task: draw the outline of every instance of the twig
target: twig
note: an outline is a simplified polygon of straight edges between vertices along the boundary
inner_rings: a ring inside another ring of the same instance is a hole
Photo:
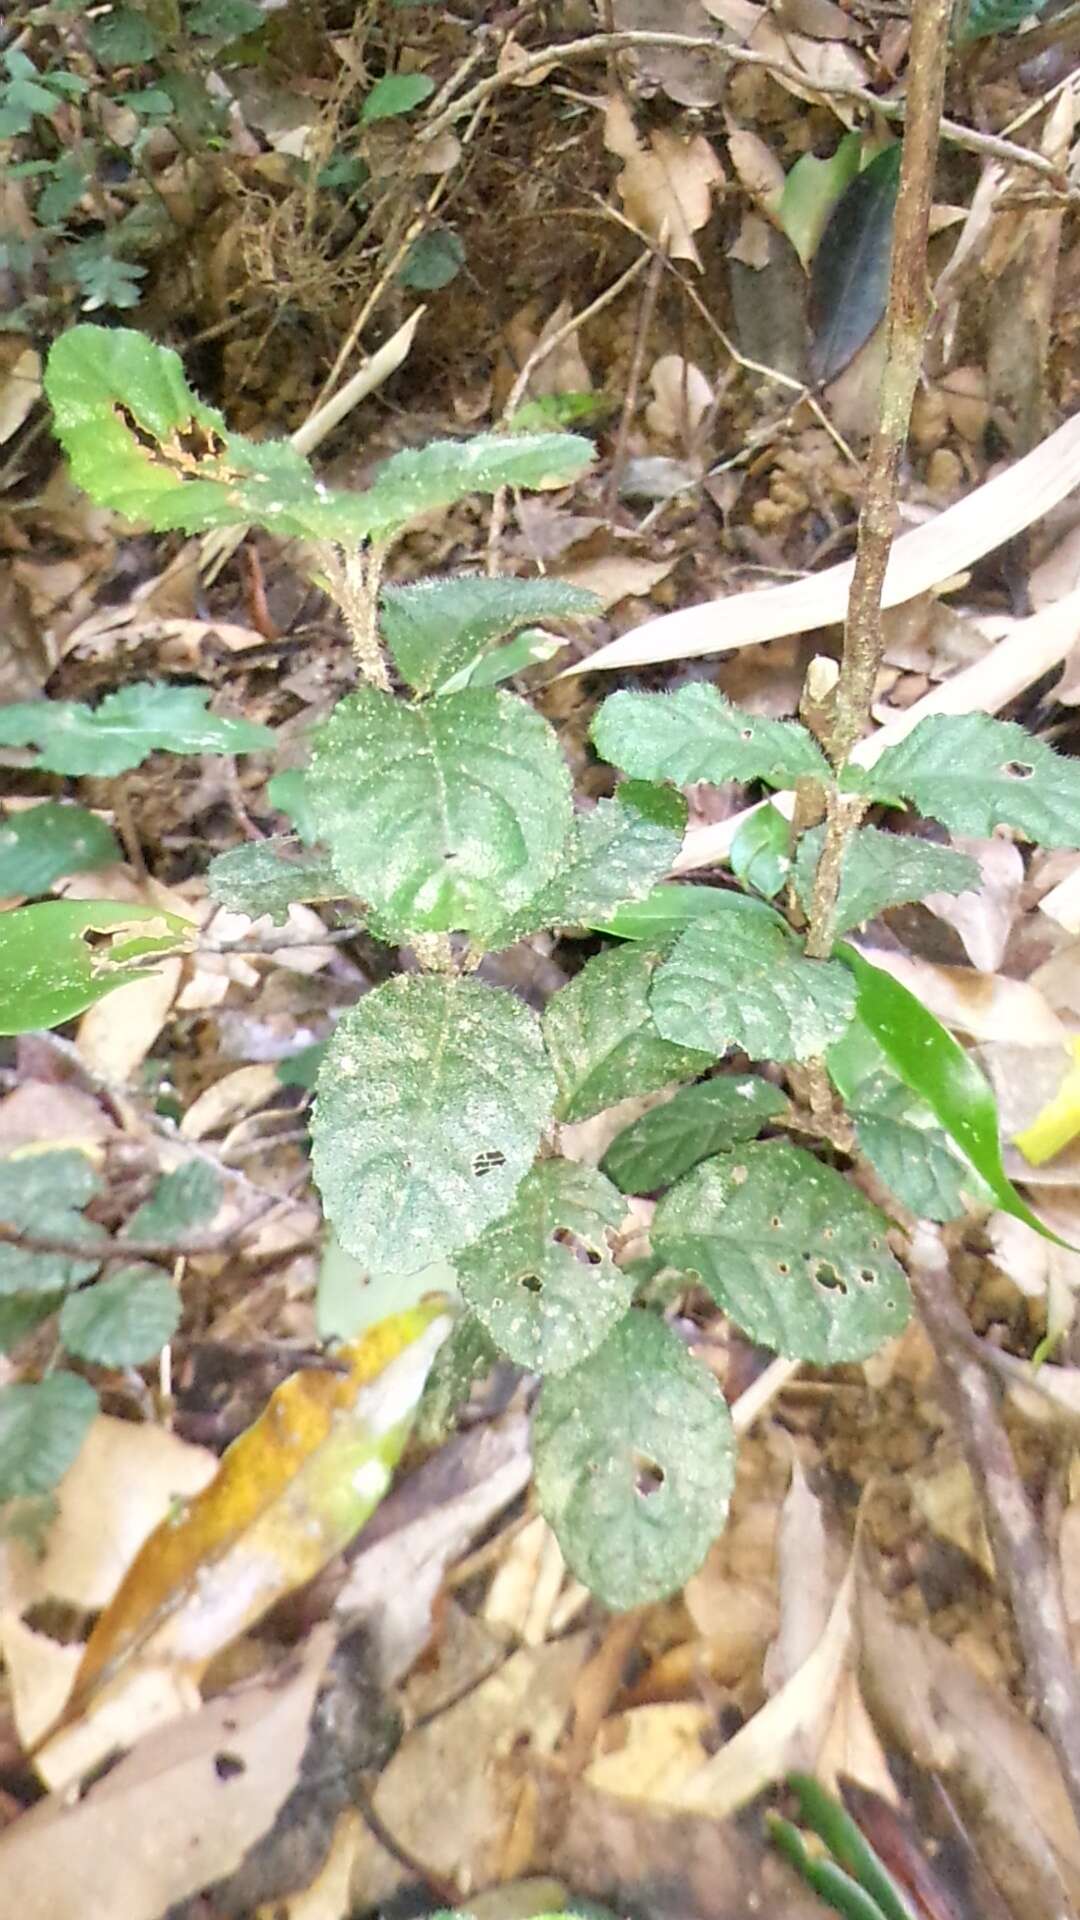
[[[963,1449],[982,1501],[997,1568],[1007,1588],[1029,1686],[1040,1721],[1054,1749],[1074,1812],[1080,1822],[1080,1688],[1069,1650],[1068,1632],[1059,1586],[1018,1472],[990,1384],[977,1355],[972,1331],[953,1290],[940,1234],[921,1223],[913,1236],[909,1266],[912,1287],[930,1340]]]
[[[616,510],[633,416],[636,406],[650,330],[659,292],[666,251],[666,221],[658,249],[654,252],[642,295],[616,440],[604,493],[603,508],[609,520]]]
[[[879,423],[868,455],[853,578],[849,595],[840,675],[821,736],[834,766],[841,767],[868,724],[885,638],[882,621],[882,592],[894,535],[899,473],[931,312],[927,247],[953,0],[915,0],[912,18],[909,95],[899,190],[894,223],[886,330],[886,357],[881,389]],[[816,872],[806,949],[812,957],[827,957],[834,942],[835,914],[844,849],[865,810],[865,801],[829,790],[824,850]]]

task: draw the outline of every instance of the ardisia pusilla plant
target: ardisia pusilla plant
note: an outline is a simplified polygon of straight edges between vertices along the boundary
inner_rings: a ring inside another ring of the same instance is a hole
[[[372,1275],[453,1269],[463,1310],[437,1365],[444,1400],[498,1352],[542,1379],[533,1428],[536,1494],[574,1572],[611,1607],[632,1607],[678,1588],[724,1524],[736,1452],[730,1416],[716,1381],[648,1301],[702,1287],[753,1343],[816,1365],[862,1360],[906,1324],[908,1283],[888,1244],[889,1221],[842,1169],[857,1149],[904,1208],[939,1222],[994,1204],[1044,1231],[1003,1173],[993,1096],[962,1048],[914,997],[843,938],[885,907],[979,884],[975,863],[934,838],[889,830],[888,819],[915,807],[947,831],[987,837],[1001,825],[1049,846],[1080,846],[1080,769],[1020,729],[979,715],[927,719],[868,768],[849,761],[837,773],[806,726],[744,714],[700,681],[667,693],[614,692],[592,726],[596,752],[623,775],[611,798],[579,812],[555,731],[525,698],[498,685],[530,659],[528,639],[506,637],[539,617],[588,613],[590,597],[556,580],[458,577],[393,586],[381,580],[388,546],[414,516],[477,490],[567,484],[587,465],[589,444],[569,435],[487,436],[396,455],[363,494],[330,491],[289,444],[242,440],[188,389],[178,357],[134,333],[77,326],[52,348],[46,386],[75,480],[99,502],[159,530],[254,524],[305,540],[351,631],[360,683],[316,729],[289,807],[306,835],[243,846],[210,862],[209,890],[224,905],[281,920],[292,901],[338,901],[380,941],[413,953],[417,966],[369,992],[341,1017],[319,1070],[312,1130],[314,1175],[337,1240]],[[882,813],[846,837],[827,953],[808,954],[805,932],[826,839],[821,825],[802,832],[788,862],[746,863],[743,887],[666,884],[685,826],[684,785],[734,781],[814,796],[819,818],[845,794]],[[601,946],[540,1014],[475,976],[481,956],[550,929],[595,929]],[[617,1134],[598,1169],[564,1156],[560,1130],[634,1097],[666,1095]],[[625,1262],[622,1231],[630,1195],[657,1197],[648,1257]]]

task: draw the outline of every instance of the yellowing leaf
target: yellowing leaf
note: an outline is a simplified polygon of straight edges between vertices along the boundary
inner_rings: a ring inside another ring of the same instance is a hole
[[[661,127],[650,132],[648,148],[640,145],[627,104],[619,96],[608,100],[605,115],[605,145],[625,162],[617,183],[628,217],[649,236],[665,244],[671,258],[689,260],[700,269],[701,263],[692,235],[704,226],[710,215],[712,188],[724,183],[725,173],[710,143],[700,133],[687,138]]]
[[[286,1594],[308,1580],[355,1535],[384,1494],[411,1427],[412,1417],[430,1362],[451,1324],[444,1303],[436,1300],[391,1317],[336,1354],[348,1371],[309,1368],[278,1387],[261,1418],[228,1449],[210,1485],[150,1534],[90,1637],[63,1720],[69,1722],[133,1662],[180,1670],[190,1681],[198,1678],[214,1655]]]
[[[1040,1165],[1052,1158],[1080,1133],[1080,1036],[1068,1042],[1067,1051],[1073,1062],[1056,1093],[1027,1129],[1015,1136],[1015,1144],[1031,1165]]]

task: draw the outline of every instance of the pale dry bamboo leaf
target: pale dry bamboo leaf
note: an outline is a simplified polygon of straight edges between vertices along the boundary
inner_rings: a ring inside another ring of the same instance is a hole
[[[1078,413],[1016,463],[928,522],[899,537],[892,546],[883,592],[883,607],[896,606],[949,579],[1042,518],[1080,484],[1080,417]],[[566,674],[618,669],[670,659],[701,657],[840,622],[845,615],[854,562],[848,561],[805,579],[680,609],[643,624],[565,670]],[[1071,605],[1073,639],[1080,614],[1080,594],[1035,618],[1045,619]],[[972,710],[937,707],[921,711]],[[1054,657],[1058,661],[1068,649],[1063,645]],[[1031,622],[1021,622],[1033,638]]]

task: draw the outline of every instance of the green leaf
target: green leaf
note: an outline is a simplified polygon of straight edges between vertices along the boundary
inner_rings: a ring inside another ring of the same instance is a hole
[[[815,380],[824,383],[834,378],[864,345],[884,315],[888,292],[893,220],[900,175],[901,143],[897,142],[884,149],[851,182],[836,205],[815,252],[811,270],[809,312],[811,328],[810,366]]]
[[[840,1866],[848,1871],[877,1905],[883,1920],[916,1920],[913,1909],[856,1823],[837,1800],[827,1793],[816,1779],[802,1772],[787,1775],[787,1784],[799,1802],[799,1818],[822,1838]]]
[[[59,157],[52,168],[51,178],[39,194],[35,209],[35,218],[42,226],[62,225],[75,208],[92,181],[88,163],[94,159],[93,150],[85,150],[79,155],[68,153]]]
[[[835,1862],[816,1853],[811,1854],[797,1828],[771,1811],[765,1818],[771,1840],[785,1856],[793,1868],[826,1906],[845,1920],[885,1920],[884,1912],[878,1902]]]
[[[50,1491],[62,1478],[75,1459],[98,1408],[97,1396],[89,1383],[71,1373],[54,1373],[37,1384],[19,1384],[0,1388],[0,1501]]]
[[[763,901],[728,889],[692,884],[658,884],[642,901],[622,907],[607,920],[590,920],[587,924],[613,937],[664,946],[669,944],[689,927],[701,921],[723,922],[731,915],[748,915],[781,928],[786,926],[780,915]]]
[[[63,1297],[62,1292],[28,1294],[20,1292],[8,1297],[0,1297],[0,1354],[7,1354],[17,1347],[23,1339],[57,1311]]]
[[[314,1168],[326,1211],[343,1245],[374,1270],[413,1271],[467,1244],[507,1209],[533,1159],[554,1102],[555,1089],[535,1015],[512,996],[457,978],[400,976],[366,995],[339,1023],[320,1073],[313,1128]]]
[[[100,1261],[97,1257],[81,1261],[69,1255],[27,1249],[14,1244],[0,1242],[0,1297],[43,1295],[52,1297],[90,1278],[97,1271]]]
[[[589,926],[651,890],[658,877],[670,869],[682,842],[686,816],[685,803],[675,789],[655,787],[645,782],[623,781],[612,800],[600,800],[589,813],[576,815],[557,873],[512,922],[506,923],[492,935],[492,945],[510,944],[537,930],[559,926]]]
[[[46,802],[21,812],[8,814],[0,827],[0,896],[43,894],[56,879],[69,874],[94,869],[122,859],[121,852],[111,831],[97,815],[81,807]]]
[[[461,576],[420,581],[384,588],[381,600],[381,631],[401,675],[414,690],[422,694],[432,692],[518,626],[543,618],[596,612],[601,604],[595,595],[553,578],[524,579]]]
[[[706,1048],[718,1056],[738,1046],[754,1059],[805,1060],[821,1054],[843,1031],[854,1013],[855,993],[839,962],[806,959],[797,940],[779,926],[746,916],[733,915],[722,921],[702,921],[687,929],[657,973],[650,1001],[658,1030],[670,1041]]]
[[[1006,1176],[1001,1160],[997,1112],[992,1091],[973,1061],[949,1032],[919,1000],[889,974],[869,963],[857,950],[845,944],[838,949],[838,956],[853,973],[857,988],[857,1015],[902,1081],[930,1107],[951,1140],[992,1193],[997,1206],[1058,1245],[1068,1245],[1041,1223]],[[832,1054],[826,1062],[835,1078]]]
[[[196,1228],[207,1226],[219,1209],[224,1194],[224,1182],[215,1167],[200,1159],[192,1158],[157,1181],[150,1196],[130,1217],[123,1231],[122,1238],[169,1243]]]
[[[133,7],[118,4],[88,23],[87,38],[90,49],[96,59],[106,67],[143,65],[161,51],[161,38],[150,17]]]
[[[207,885],[211,898],[228,909],[257,918],[268,914],[275,926],[286,923],[290,907],[293,903],[339,899],[343,893],[342,884],[327,859],[312,855],[295,860],[287,857],[291,843],[286,835],[266,840],[249,842],[211,860],[207,869]]]
[[[1059,754],[1015,723],[997,721],[983,714],[927,716],[897,745],[887,749],[870,769],[847,765],[840,784],[892,806],[909,799],[924,814],[940,821],[949,831],[988,838],[999,824],[1010,826],[1046,846],[1080,847],[1080,761]]]
[[[484,1328],[472,1313],[463,1312],[456,1318],[449,1335],[439,1348],[428,1375],[414,1430],[417,1443],[425,1452],[438,1448],[453,1430],[458,1410],[467,1399],[474,1381],[490,1371],[499,1356]]]
[[[166,1274],[144,1267],[125,1268],[67,1297],[60,1311],[59,1336],[70,1354],[88,1362],[112,1368],[140,1365],[157,1356],[175,1332],[181,1317],[181,1303],[176,1289]]]
[[[347,523],[357,537],[382,538],[407,524],[421,513],[450,505],[474,492],[490,494],[505,486],[537,489],[566,485],[579,476],[593,460],[592,443],[577,435],[541,433],[532,435],[481,435],[468,442],[445,441],[397,454],[378,468],[372,489],[356,498]]]
[[[862,141],[860,133],[849,133],[843,137],[832,155],[822,159],[812,153],[802,154],[786,176],[779,203],[778,222],[797,252],[804,268],[808,267],[820,241],[828,220],[846,187],[858,175]]]
[[[288,768],[274,775],[267,784],[267,797],[271,805],[285,814],[302,842],[309,846],[318,840],[306,787],[306,777],[303,768]]]
[[[460,690],[467,686],[475,689],[494,686],[524,672],[532,666],[549,661],[566,648],[566,640],[543,629],[530,627],[525,629],[513,639],[495,645],[492,650],[458,673],[450,677],[440,690],[446,693]]]
[[[861,1085],[856,1106],[848,1108],[860,1149],[898,1200],[918,1217],[942,1223],[962,1217],[966,1212],[965,1192],[976,1197],[985,1191],[977,1177],[950,1149],[947,1134],[934,1124],[930,1110],[893,1076],[887,1072]]]
[[[207,713],[208,689],[144,682],[125,687],[106,696],[95,710],[79,703],[52,701],[17,703],[0,710],[0,744],[22,746],[37,744],[42,748],[34,764],[43,770],[65,774],[111,776],[136,767],[155,749],[181,753],[236,753],[263,749],[275,745],[274,730],[248,721],[224,718]]]
[[[889,906],[922,900],[931,892],[958,894],[981,886],[980,868],[970,857],[928,841],[864,826],[849,840],[845,852],[836,910],[836,935],[870,920]],[[795,874],[798,897],[806,913],[810,911],[815,876],[825,837],[825,827],[816,827],[803,835],[797,849]]]
[[[679,1589],[697,1568],[725,1523],[734,1477],[734,1440],[728,1410],[714,1378],[695,1361],[661,1319],[633,1309],[582,1366],[544,1382],[532,1430],[537,1498],[572,1570],[604,1604],[619,1611],[656,1601]]]
[[[633,1282],[612,1263],[609,1236],[625,1215],[625,1203],[614,1187],[593,1169],[558,1159],[547,1159],[526,1175],[508,1212],[456,1257],[455,1265],[464,1298],[497,1345],[516,1365],[547,1375],[562,1373],[592,1353],[631,1305]]]
[[[145,972],[131,962],[174,949],[191,930],[189,924],[162,910],[118,901],[50,901],[0,914],[0,1033],[11,1034],[57,1026],[77,1016],[105,995]],[[132,924],[155,923],[166,928],[165,933],[134,933]],[[108,934],[108,940],[88,945],[86,934]]]
[[[818,1364],[862,1360],[905,1326],[911,1308],[905,1276],[887,1248],[887,1221],[848,1180],[787,1141],[758,1142],[700,1164],[660,1201],[653,1221],[652,1247],[666,1262],[699,1278],[719,1305],[753,1341],[785,1355]]]
[[[78,1149],[63,1149],[19,1154],[0,1160],[0,1220],[11,1227],[28,1232],[47,1230],[59,1237],[70,1238],[86,1229],[80,1211],[102,1188],[91,1161]]]
[[[686,683],[673,693],[644,694],[622,690],[606,698],[590,730],[598,754],[634,776],[680,784],[764,781],[775,789],[792,785],[805,776],[829,780],[829,767],[812,736],[798,723],[761,718],[730,705],[715,686],[702,681]]]
[[[1046,0],[969,0],[969,4],[959,12],[955,36],[961,44],[1010,30],[1022,24],[1026,18],[1041,16]]]
[[[501,692],[462,692],[414,708],[376,689],[364,688],[341,702],[315,735],[305,788],[318,834],[327,844],[343,888],[361,898],[377,915],[388,938],[416,931],[467,931],[483,939],[529,900],[554,872],[571,822],[570,777],[552,727],[517,697]]]
[[[430,96],[434,90],[434,82],[428,75],[416,72],[386,74],[376,81],[361,105],[360,120],[364,124],[405,114]]]
[[[719,1077],[678,1091],[670,1101],[646,1113],[615,1137],[600,1166],[624,1194],[647,1194],[671,1184],[701,1160],[743,1141],[753,1139],[768,1121],[787,1109],[784,1095],[767,1081],[753,1075]]]
[[[185,25],[195,34],[224,42],[234,40],[263,28],[267,22],[261,8],[251,0],[196,0],[196,4],[188,8],[185,17]]]
[[[412,246],[397,276],[400,285],[416,291],[435,291],[451,283],[464,265],[466,254],[464,245],[456,232],[444,226],[437,226],[419,236]]]
[[[148,268],[120,258],[111,251],[106,239],[95,239],[66,247],[59,264],[68,270],[81,295],[80,306],[83,312],[93,312],[109,307],[121,310],[137,305],[141,296],[140,281],[146,277]]]
[[[695,1078],[714,1062],[714,1052],[670,1044],[657,1030],[650,1005],[650,990],[659,955],[636,946],[612,949],[593,958],[569,984],[551,997],[543,1015],[544,1039],[559,1088],[557,1117],[568,1122],[583,1120],[633,1094],[643,1094],[679,1080]]]
[[[737,831],[729,849],[729,864],[734,877],[767,898],[773,898],[782,890],[790,869],[791,824],[772,803],[752,809]]]
[[[295,1086],[307,1091],[313,1091],[325,1055],[328,1042],[322,1040],[301,1048],[279,1061],[276,1070],[278,1080],[284,1086]]]
[[[343,1248],[331,1230],[325,1237],[316,1285],[315,1320],[317,1337],[322,1341],[353,1340],[391,1314],[397,1314],[421,1303],[425,1296],[438,1294],[460,1299],[456,1271],[444,1259],[408,1274],[385,1271],[371,1273],[363,1263]]]

